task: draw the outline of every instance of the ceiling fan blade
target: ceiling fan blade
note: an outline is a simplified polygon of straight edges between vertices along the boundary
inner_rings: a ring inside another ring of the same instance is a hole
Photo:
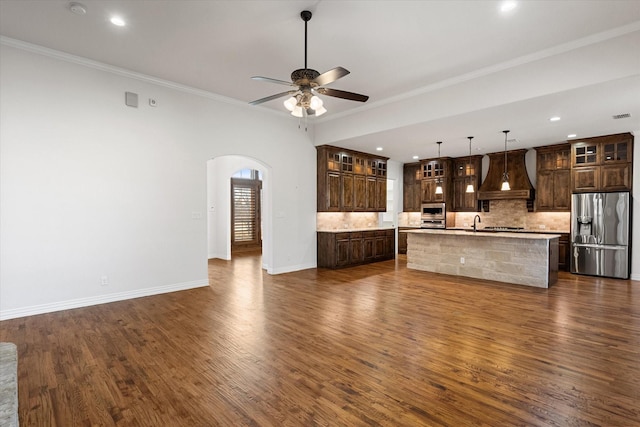
[[[315,78],[312,82],[316,83],[319,86],[323,86],[333,82],[349,74],[349,71],[342,67],[336,67],[322,74]]]
[[[291,82],[265,77],[259,76],[254,76],[250,79],[256,80],[269,82],[279,84],[290,86],[297,86]]]
[[[293,95],[298,91],[296,90],[291,90],[266,97],[250,102],[251,105],[255,105],[270,101],[279,98],[289,95]]]
[[[321,94],[354,101],[365,102],[368,100],[368,96],[350,92],[335,89],[327,88],[317,88],[316,91]]]

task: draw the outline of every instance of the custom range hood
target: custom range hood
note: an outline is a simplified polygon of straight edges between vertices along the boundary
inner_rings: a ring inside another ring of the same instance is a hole
[[[501,200],[524,199],[532,202],[535,197],[535,190],[530,181],[526,170],[525,155],[528,150],[524,149],[507,151],[507,169],[509,178],[510,190],[501,190],[503,179],[505,156],[504,152],[488,154],[490,161],[486,178],[478,190],[478,200],[486,201],[491,200]]]

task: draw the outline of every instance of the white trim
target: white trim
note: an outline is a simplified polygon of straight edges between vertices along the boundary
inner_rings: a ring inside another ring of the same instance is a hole
[[[456,76],[406,92],[402,93],[374,102],[369,102],[356,108],[343,111],[326,116],[317,119],[317,123],[327,122],[375,108],[398,102],[403,102],[410,98],[462,83],[509,69],[565,53],[573,50],[592,45],[629,34],[640,30],[640,20],[622,26],[591,35],[546,49],[519,57],[500,63],[475,70],[471,72]]]
[[[317,263],[310,263],[306,264],[302,264],[282,267],[282,268],[275,269],[271,269],[267,271],[270,275],[280,274],[298,271],[302,270],[309,269],[317,268]]]
[[[631,274],[630,277],[631,280],[636,281],[640,281],[640,274]]]
[[[162,79],[141,73],[114,66],[75,55],[49,48],[0,35],[0,44],[60,60],[110,73],[124,77],[130,78],[161,86],[213,100],[229,104],[246,108],[256,108],[245,102],[204,90]],[[283,116],[289,114],[282,111],[269,108],[264,108],[260,110]]]
[[[0,311],[0,321],[16,318],[41,314],[107,303],[172,292],[201,287],[205,287],[209,286],[208,279],[204,279],[193,281],[180,283],[130,291],[71,300],[32,306],[15,309]]]

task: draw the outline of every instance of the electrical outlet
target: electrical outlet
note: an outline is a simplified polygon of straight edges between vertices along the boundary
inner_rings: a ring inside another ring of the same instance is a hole
[[[102,276],[101,277],[101,286],[105,286],[109,285],[109,281],[108,276],[104,275]]]
[[[465,259],[464,257],[460,257],[460,262],[461,264],[465,264]]]

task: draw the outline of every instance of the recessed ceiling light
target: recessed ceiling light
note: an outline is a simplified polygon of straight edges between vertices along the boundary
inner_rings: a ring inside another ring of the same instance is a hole
[[[419,156],[418,155],[414,155],[412,158],[415,160],[419,159]]]
[[[574,138],[578,135],[576,134],[570,134],[566,136],[569,138]]]
[[[549,117],[549,121],[553,122],[555,121],[559,121],[561,118],[558,116],[554,116],[550,118]]]
[[[383,148],[381,147],[377,147],[376,150],[379,151],[383,151]]]
[[[508,12],[516,8],[517,4],[516,1],[504,1],[501,5],[500,9],[502,13]]]
[[[86,6],[80,3],[76,2],[70,2],[69,7],[70,11],[78,15],[85,15],[87,11]]]
[[[112,18],[111,16],[110,22],[115,25],[121,27],[126,25],[125,21],[120,17],[118,16],[113,16]]]

